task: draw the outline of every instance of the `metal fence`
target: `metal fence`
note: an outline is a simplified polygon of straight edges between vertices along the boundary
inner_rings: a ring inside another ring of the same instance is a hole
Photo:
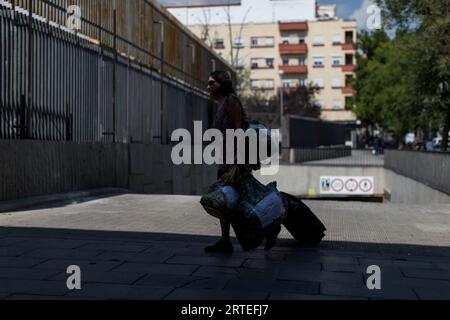
[[[193,119],[207,121],[209,100],[202,90],[206,85],[207,75],[215,68],[232,71],[229,66],[191,35],[164,11],[149,1],[141,0],[130,1],[118,0],[113,1],[18,0],[14,1],[0,1],[0,139],[29,139],[86,142],[128,142],[132,139],[146,143],[166,142],[171,131],[178,127],[191,128]],[[68,17],[66,7],[73,4],[78,5],[82,8],[81,30],[77,33],[63,27]]]
[[[390,170],[396,173],[410,178],[449,195],[450,195],[450,153],[430,152],[404,151],[396,150],[385,150],[385,168]]]

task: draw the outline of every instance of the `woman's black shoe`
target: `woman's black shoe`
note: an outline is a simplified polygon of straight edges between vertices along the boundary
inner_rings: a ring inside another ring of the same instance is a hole
[[[205,252],[210,253],[233,253],[233,246],[230,241],[226,241],[222,239],[215,244],[211,246],[205,247]]]

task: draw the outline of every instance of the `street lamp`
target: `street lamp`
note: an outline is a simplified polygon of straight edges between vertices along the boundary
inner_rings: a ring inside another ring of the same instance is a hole
[[[279,70],[279,74],[281,83],[280,88],[280,147],[283,147],[282,146],[283,138],[283,125],[284,105],[284,95],[283,78],[284,72],[283,70]],[[280,149],[280,153],[281,152],[281,148]]]

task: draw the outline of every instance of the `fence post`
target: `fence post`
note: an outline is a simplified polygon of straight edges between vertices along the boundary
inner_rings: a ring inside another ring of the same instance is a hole
[[[73,121],[73,115],[70,111],[70,108],[68,103],[66,106],[66,118],[65,116],[66,124],[66,141],[72,141],[73,139],[73,127],[72,129]]]
[[[27,89],[27,102],[24,107],[25,109],[24,111],[26,119],[25,124],[25,139],[30,138],[30,123],[32,103],[32,88],[33,78],[32,80],[33,74],[32,70],[33,64],[32,66],[33,48],[33,16],[32,4],[33,4],[32,0],[28,0],[28,7],[29,10],[28,15],[28,71],[27,78],[28,76]]]
[[[113,13],[113,29],[114,34],[113,43],[114,52],[113,73],[113,92],[112,103],[113,111],[112,109],[113,115],[113,130],[112,134],[113,138],[113,143],[116,143],[116,77],[118,56],[117,51],[117,13],[116,8],[114,8]]]
[[[26,139],[28,138],[27,129],[27,117],[26,112],[27,114],[26,101],[26,96],[22,94],[20,98],[19,115],[19,122],[17,126],[16,126],[19,130],[19,138],[22,139]]]

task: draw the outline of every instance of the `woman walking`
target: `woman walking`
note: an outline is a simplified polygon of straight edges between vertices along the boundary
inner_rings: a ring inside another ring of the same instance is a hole
[[[222,71],[215,71],[209,76],[208,85],[208,90],[211,97],[218,102],[219,106],[214,119],[214,127],[222,132],[223,136],[226,137],[226,130],[231,129],[235,130],[240,129],[245,129],[245,120],[246,116],[245,111],[239,99],[236,95],[231,78],[228,72]],[[221,238],[218,242],[211,246],[206,247],[204,251],[211,253],[233,253],[233,247],[230,238],[230,223],[229,219],[225,218],[220,220],[221,228]],[[218,179],[224,175],[234,164],[225,164],[225,156],[223,164],[219,166],[217,175]],[[251,172],[252,169],[246,165],[239,165],[239,173]],[[227,142],[225,141],[224,146],[224,151]]]

